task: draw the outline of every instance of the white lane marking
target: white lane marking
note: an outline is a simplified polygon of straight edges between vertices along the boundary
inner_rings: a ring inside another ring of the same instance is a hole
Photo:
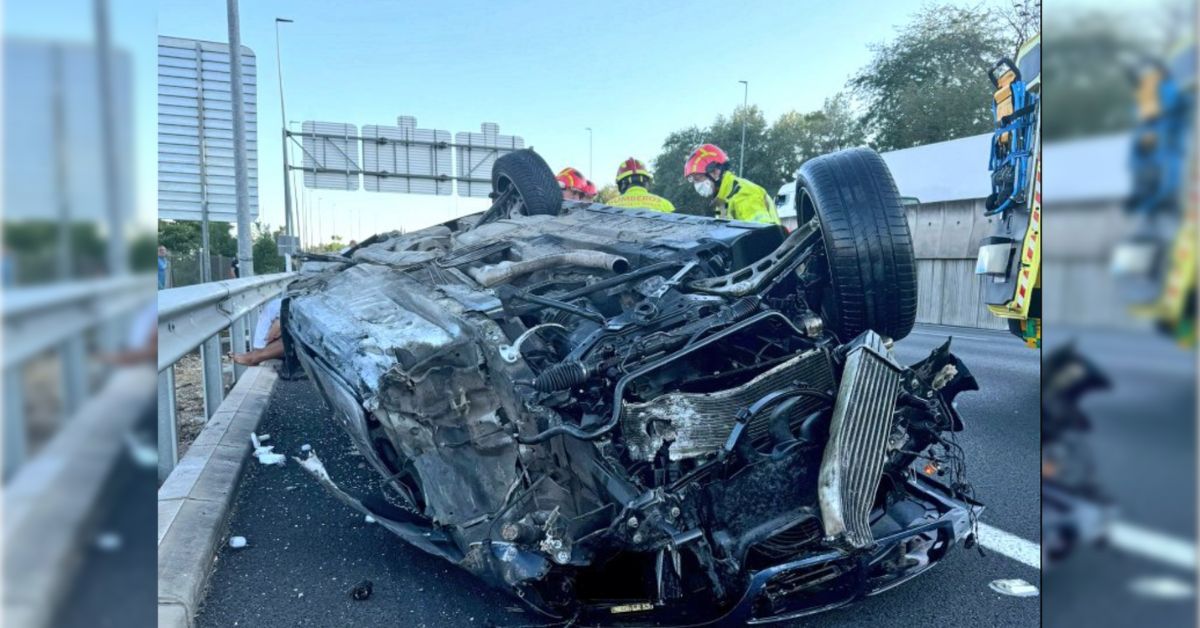
[[[1165,600],[1175,600],[1188,599],[1195,596],[1195,589],[1190,582],[1171,576],[1144,576],[1131,581],[1130,586],[1131,591],[1138,595],[1149,598]]]
[[[1041,553],[1039,544],[1024,539],[984,523],[978,523],[979,542],[983,547],[1017,561],[1035,569],[1041,569]]]
[[[1118,521],[1111,524],[1109,531],[1109,541],[1111,545],[1126,552],[1161,562],[1183,569],[1192,571],[1196,571],[1196,546],[1194,542],[1182,539],[1127,523]]]

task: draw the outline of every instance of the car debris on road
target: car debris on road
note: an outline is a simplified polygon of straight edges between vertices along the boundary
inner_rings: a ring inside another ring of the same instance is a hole
[[[1038,595],[1038,589],[1023,579],[997,579],[988,584],[991,589],[1001,594],[1016,597],[1032,597]]]
[[[286,455],[273,453],[274,446],[262,445],[262,441],[270,438],[270,435],[260,436],[251,432],[251,441],[253,448],[252,455],[258,459],[261,465],[278,465],[283,466],[286,462]]]
[[[373,593],[373,582],[370,580],[363,580],[353,586],[350,593],[352,600],[361,601],[368,599]]]

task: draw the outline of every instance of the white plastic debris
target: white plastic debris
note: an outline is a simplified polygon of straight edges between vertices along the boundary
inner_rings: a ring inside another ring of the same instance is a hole
[[[251,433],[251,441],[254,448],[253,455],[258,459],[261,464],[268,465],[284,465],[286,461],[286,455],[273,453],[274,446],[265,446],[260,442],[270,435],[265,435],[261,437],[255,433]]]
[[[1037,596],[1039,592],[1036,586],[1032,585],[1023,579],[998,579],[989,583],[989,587],[993,590],[999,593],[1010,596],[1019,597],[1030,597]]]
[[[158,461],[158,454],[156,444],[148,442],[137,435],[130,433],[126,433],[125,436],[126,445],[131,457],[136,465],[141,468],[156,468]]]
[[[364,519],[366,523],[371,524],[376,523],[376,519],[373,516],[369,515],[365,515]]]
[[[1184,580],[1169,576],[1147,576],[1136,579],[1130,583],[1130,589],[1136,594],[1144,597],[1165,600],[1180,600],[1195,597],[1195,590],[1192,584]]]
[[[245,537],[241,536],[232,536],[229,540],[229,546],[234,549],[239,549],[243,548],[247,545],[247,541]]]
[[[105,552],[112,552],[118,550],[122,545],[122,538],[118,533],[109,531],[98,534],[95,540],[96,547]]]
[[[311,451],[312,448],[310,444],[303,444],[301,448],[301,452],[307,452]]]
[[[261,464],[268,465],[284,465],[286,461],[286,456],[282,454],[277,454],[272,452],[273,447],[268,446],[263,448],[256,456]]]
[[[261,434],[263,435],[258,435],[260,442],[264,442],[269,440],[272,436],[269,434]]]

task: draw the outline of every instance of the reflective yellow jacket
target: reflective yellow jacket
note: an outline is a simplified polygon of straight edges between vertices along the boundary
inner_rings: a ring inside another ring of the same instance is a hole
[[[718,202],[717,216],[741,221],[780,224],[773,199],[761,186],[726,171],[722,177],[716,196]],[[727,214],[722,216],[721,202],[727,207]]]
[[[646,188],[639,186],[630,186],[624,193],[611,200],[608,204],[615,207],[630,208],[639,208],[668,213],[673,213],[676,209],[669,200],[648,192]]]

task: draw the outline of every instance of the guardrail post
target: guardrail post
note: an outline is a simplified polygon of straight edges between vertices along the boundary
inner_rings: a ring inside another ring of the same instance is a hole
[[[233,353],[241,353],[247,351],[247,341],[249,340],[247,330],[247,317],[243,316],[234,320],[231,326],[231,340]],[[244,365],[234,363],[234,382],[238,381],[246,369]]]
[[[85,346],[83,335],[77,335],[62,343],[59,353],[61,365],[62,387],[62,412],[64,417],[71,417],[88,396],[88,377]]]
[[[158,373],[158,399],[157,403],[158,413],[157,439],[158,447],[158,478],[160,483],[164,481],[176,464],[178,458],[174,366],[173,365]]]
[[[3,387],[4,403],[4,414],[3,475],[6,480],[11,474],[24,460],[27,444],[27,430],[24,409],[24,387],[23,366],[18,365],[5,370]]]
[[[204,393],[204,414],[206,419],[211,417],[216,411],[224,397],[224,385],[221,361],[221,350],[219,333],[205,341],[201,347],[202,365],[202,382]]]

